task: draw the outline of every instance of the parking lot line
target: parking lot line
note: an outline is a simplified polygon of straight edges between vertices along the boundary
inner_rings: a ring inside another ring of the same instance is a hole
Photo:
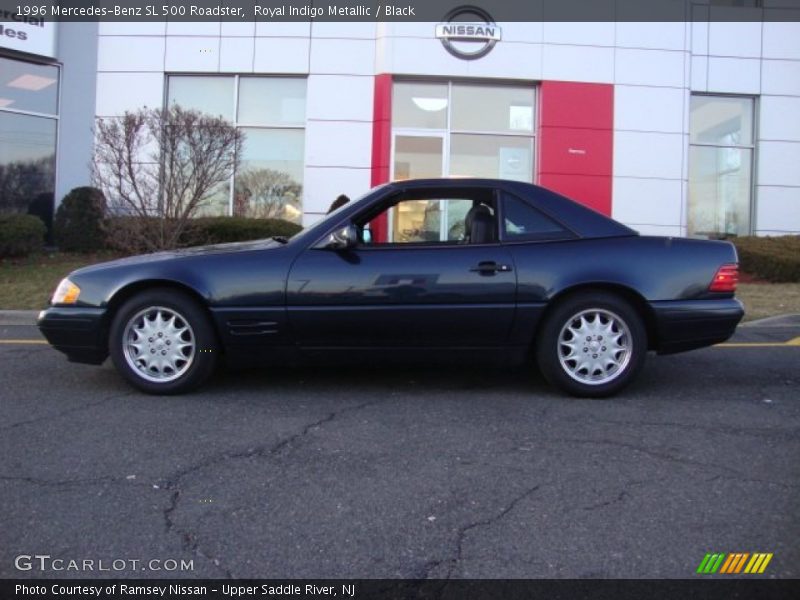
[[[756,347],[800,347],[800,337],[797,337],[785,342],[733,342],[718,344],[713,347],[719,348],[733,348]]]
[[[0,344],[12,345],[21,344],[47,344],[46,340],[19,339],[18,339],[0,339]]]

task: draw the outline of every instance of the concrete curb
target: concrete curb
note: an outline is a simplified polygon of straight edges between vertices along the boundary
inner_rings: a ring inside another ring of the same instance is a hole
[[[776,316],[759,319],[741,324],[740,327],[783,327],[800,326],[800,314],[785,314]]]

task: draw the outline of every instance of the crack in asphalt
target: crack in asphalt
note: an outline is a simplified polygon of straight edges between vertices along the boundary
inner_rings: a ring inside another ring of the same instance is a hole
[[[518,504],[529,497],[541,488],[541,483],[527,489],[517,496],[512,499],[511,502],[495,515],[476,521],[474,521],[462,526],[457,530],[455,542],[454,555],[449,558],[438,560],[430,561],[423,566],[424,575],[423,578],[428,579],[432,571],[444,564],[448,566],[443,578],[445,582],[443,586],[439,591],[439,597],[443,592],[444,588],[452,577],[454,571],[457,565],[463,558],[464,545],[467,535],[475,529],[492,525],[496,523],[504,518],[515,509]]]
[[[180,538],[183,550],[208,561],[222,571],[227,579],[234,579],[235,577],[229,568],[222,565],[219,559],[206,553],[200,546],[197,536],[188,531],[176,528],[172,518],[172,514],[177,508],[180,495],[180,490],[174,490],[171,495],[169,506],[163,511],[163,515],[165,522],[165,530],[168,534],[174,531]]]
[[[63,410],[56,413],[17,422],[0,428],[0,431],[5,431],[26,425],[52,420],[77,412],[98,406],[111,401],[117,399],[133,395],[135,392],[125,392],[127,393],[116,394],[69,408]]]
[[[227,461],[251,458],[255,457],[259,458],[275,456],[298,440],[306,436],[315,429],[336,419],[345,414],[358,411],[367,407],[379,404],[382,401],[372,401],[331,412],[324,417],[304,426],[300,431],[274,444],[265,444],[237,452],[223,452],[202,461],[177,472],[167,479],[163,486],[164,491],[172,492],[169,505],[163,512],[166,534],[174,533],[180,537],[183,549],[209,561],[222,571],[228,579],[234,579],[235,575],[216,558],[204,552],[200,546],[198,538],[192,532],[179,528],[176,524],[173,516],[179,505],[181,494],[180,483],[183,478],[207,468]]]
[[[0,481],[17,482],[22,482],[47,487],[66,487],[95,485],[111,483],[117,483],[124,482],[126,478],[119,478],[107,476],[96,478],[59,480],[48,480],[29,477],[0,475]]]
[[[501,511],[497,515],[465,525],[458,530],[456,549],[456,554],[450,562],[446,575],[446,579],[450,579],[455,566],[463,559],[463,547],[465,539],[468,533],[477,528],[489,526],[501,520],[514,510],[518,504],[540,489],[541,484],[538,484],[526,490],[515,498]]]
[[[800,486],[796,485],[757,478],[753,478],[740,476],[727,476],[719,474],[706,480],[709,483],[714,481],[725,480],[762,485],[767,485],[779,487],[785,490],[792,491],[799,489]]]
[[[617,497],[607,501],[596,504],[583,507],[583,510],[588,511],[592,511],[612,505],[624,501],[625,497],[629,498],[630,496],[627,491],[624,490],[619,493]]]

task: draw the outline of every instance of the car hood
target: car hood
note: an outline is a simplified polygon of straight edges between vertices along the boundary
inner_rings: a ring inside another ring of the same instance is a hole
[[[109,268],[130,266],[193,257],[279,248],[284,244],[282,244],[271,239],[200,246],[133,256],[95,264],[76,270],[74,274],[82,274]]]

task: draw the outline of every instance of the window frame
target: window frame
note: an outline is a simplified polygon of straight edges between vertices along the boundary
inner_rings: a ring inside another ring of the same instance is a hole
[[[55,68],[57,72],[57,78],[56,109],[54,114],[26,110],[14,109],[6,107],[0,107],[0,112],[25,116],[48,119],[55,122],[55,130],[53,152],[53,179],[52,184],[53,206],[54,212],[60,201],[56,196],[59,179],[60,164],[59,155],[59,146],[61,135],[60,127],[61,125],[60,114],[62,106],[63,82],[63,66],[61,62],[26,58],[0,50],[0,59],[4,59],[23,63]]]
[[[392,114],[390,153],[390,180],[395,181],[395,142],[397,135],[443,137],[443,153],[441,178],[451,176],[451,145],[453,135],[469,135],[529,139],[532,159],[531,166],[531,180],[527,183],[536,183],[538,168],[538,155],[537,148],[538,130],[537,126],[539,111],[539,85],[535,82],[520,80],[502,80],[496,81],[483,79],[475,81],[467,79],[449,78],[451,79],[402,77],[392,79],[392,99],[394,105],[394,88],[399,84],[438,84],[447,86],[447,102],[445,124],[444,128],[399,127],[394,124],[394,114]],[[524,132],[462,129],[454,129],[452,125],[453,86],[466,85],[493,88],[503,88],[524,87],[530,90],[532,97],[533,120],[531,132]]]
[[[305,137],[307,118],[308,94],[308,76],[291,74],[252,74],[230,73],[184,72],[165,72],[165,83],[163,93],[163,107],[170,107],[170,79],[186,77],[208,77],[232,79],[234,87],[233,92],[232,125],[239,130],[245,129],[276,130],[303,130],[303,143],[305,147]],[[238,112],[239,107],[240,85],[241,79],[292,79],[304,81],[306,94],[305,98],[304,117],[302,124],[253,124],[244,121],[240,122]],[[228,184],[229,188],[228,195],[227,210],[224,216],[234,216],[234,205],[236,193],[235,184],[236,174],[235,170],[230,176]],[[305,164],[303,164],[303,180],[301,184],[305,194]],[[305,199],[304,193],[301,197],[301,214]]]
[[[757,151],[759,112],[759,97],[748,94],[718,93],[708,92],[691,92],[689,102],[689,123],[687,157],[687,192],[685,216],[685,223],[686,235],[690,237],[700,237],[689,233],[689,217],[691,198],[691,162],[690,157],[692,147],[724,149],[750,150],[750,165],[748,227],[745,235],[753,235],[756,230],[757,200]],[[691,102],[694,97],[745,99],[751,100],[751,119],[752,127],[750,144],[724,144],[692,141],[691,120]],[[737,236],[740,234],[729,234],[725,232],[715,232],[720,237]]]

